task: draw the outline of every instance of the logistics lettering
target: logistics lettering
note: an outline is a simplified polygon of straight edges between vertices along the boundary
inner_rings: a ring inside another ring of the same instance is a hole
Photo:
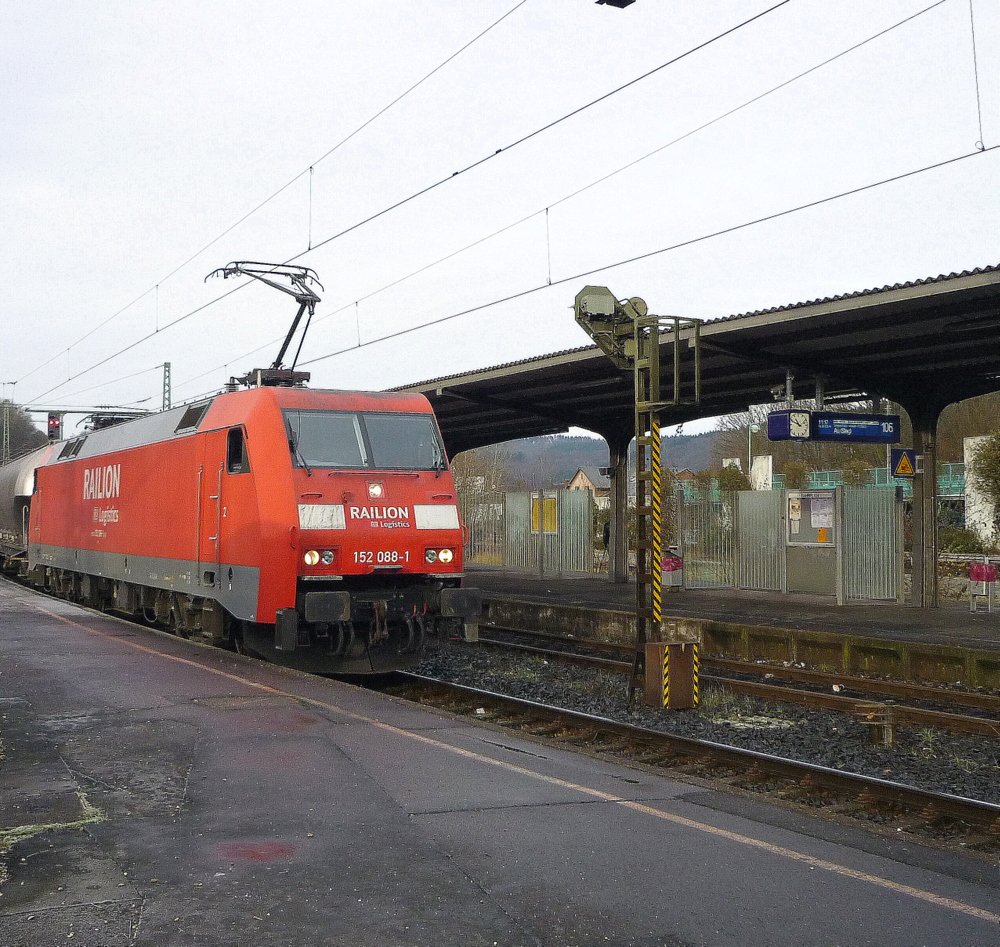
[[[83,495],[83,500],[96,500],[120,497],[120,463],[103,467],[98,467],[84,470]]]

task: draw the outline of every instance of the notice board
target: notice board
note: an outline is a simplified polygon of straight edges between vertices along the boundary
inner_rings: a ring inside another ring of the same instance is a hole
[[[792,546],[818,546],[835,547],[837,541],[835,507],[835,490],[818,490],[814,491],[787,491],[786,525],[787,545]]]

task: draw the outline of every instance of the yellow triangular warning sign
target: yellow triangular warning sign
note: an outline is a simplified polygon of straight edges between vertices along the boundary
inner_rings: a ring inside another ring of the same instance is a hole
[[[903,452],[900,457],[896,465],[893,476],[897,477],[912,477],[916,474],[908,453]]]

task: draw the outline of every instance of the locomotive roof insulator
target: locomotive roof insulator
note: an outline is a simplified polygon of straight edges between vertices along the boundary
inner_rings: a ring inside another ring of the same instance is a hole
[[[257,387],[304,387],[311,378],[311,373],[286,369],[277,369],[272,367],[267,369],[255,368],[245,375],[231,380],[231,383],[239,383],[248,388]]]

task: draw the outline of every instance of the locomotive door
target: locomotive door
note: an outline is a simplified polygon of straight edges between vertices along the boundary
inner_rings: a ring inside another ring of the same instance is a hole
[[[256,598],[256,585],[244,568],[256,564],[255,550],[259,548],[259,541],[254,531],[258,520],[256,492],[248,455],[245,428],[236,425],[225,432],[224,454],[225,462],[220,478],[220,508],[218,524],[220,569],[225,571],[223,581],[227,590],[249,600]]]
[[[197,475],[198,487],[197,564],[199,583],[202,587],[219,587],[221,583],[221,528],[224,461],[224,437],[213,433],[203,438],[203,452]]]

